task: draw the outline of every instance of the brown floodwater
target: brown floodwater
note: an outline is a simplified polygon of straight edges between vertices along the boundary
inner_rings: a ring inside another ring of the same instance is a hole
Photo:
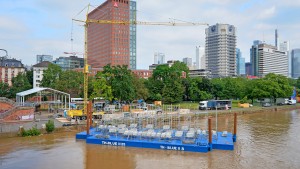
[[[238,137],[234,151],[228,151],[214,150],[208,153],[200,153],[182,152],[161,150],[103,146],[99,145],[88,145],[83,141],[75,141],[75,133],[65,133],[26,138],[4,138],[0,139],[0,169],[7,169],[88,169],[101,168],[106,169],[172,169],[183,168],[187,169],[198,168],[244,168],[248,169],[259,168],[270,169],[276,168],[280,169],[285,168],[300,168],[300,110],[280,112],[271,112],[248,114],[238,116]],[[233,115],[226,115],[218,117],[218,129],[232,132],[233,128]],[[205,128],[208,119],[203,119],[197,122]]]

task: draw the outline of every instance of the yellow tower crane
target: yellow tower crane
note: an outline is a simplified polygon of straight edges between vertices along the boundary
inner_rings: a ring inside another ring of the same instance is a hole
[[[113,24],[132,25],[144,25],[163,26],[209,26],[209,24],[205,23],[182,22],[177,22],[173,21],[169,22],[151,22],[133,21],[129,21],[109,20],[101,20],[89,19],[88,16],[89,9],[90,5],[88,5],[87,10],[86,16],[86,20],[81,20],[73,19],[73,21],[82,22],[84,23],[85,32],[85,36],[84,49],[85,50],[84,57],[84,71],[83,69],[84,77],[84,115],[85,113],[88,117],[87,107],[88,99],[88,79],[89,67],[87,59],[88,58],[87,43],[87,31],[88,25],[91,23],[104,24]]]

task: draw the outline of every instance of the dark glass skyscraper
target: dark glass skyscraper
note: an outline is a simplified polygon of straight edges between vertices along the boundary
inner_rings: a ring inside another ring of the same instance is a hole
[[[294,49],[291,51],[292,67],[292,78],[299,78],[300,76],[300,49]]]

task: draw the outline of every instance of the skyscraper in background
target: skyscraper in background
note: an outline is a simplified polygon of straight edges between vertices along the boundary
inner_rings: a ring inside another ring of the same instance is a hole
[[[135,24],[131,24],[130,27],[130,68],[134,70],[136,69],[137,56],[136,45],[136,34],[137,26]],[[132,22],[136,21],[136,2],[134,1],[130,1],[130,21],[132,21]]]
[[[288,76],[288,58],[286,52],[279,51],[276,46],[270,45],[263,43],[258,45],[253,45],[251,49],[251,60],[253,75],[256,76],[263,77],[268,74],[271,73],[279,74],[281,75]]]
[[[38,55],[36,56],[37,60],[36,62],[37,64],[42,62],[45,61],[52,62],[53,60],[53,56],[51,55]]]
[[[136,69],[136,25],[112,24],[104,24],[90,23],[87,30],[88,42],[88,62],[92,67],[96,68],[103,67],[108,64],[115,65],[128,65],[130,69]],[[95,9],[88,14],[89,19],[102,20],[106,20],[129,21],[136,20],[136,4],[134,1],[126,0],[119,1],[113,0],[106,0],[105,2]]]
[[[202,66],[203,62],[202,64],[202,58],[205,54],[205,48],[200,46],[196,46],[196,62],[195,69],[204,69]]]
[[[280,51],[287,52],[291,49],[289,49],[290,47],[289,42],[287,41],[283,41],[285,42],[280,43],[279,48]]]
[[[258,65],[259,61],[258,54],[258,45],[262,44],[263,42],[259,40],[255,40],[254,42],[253,40],[253,44],[250,50],[250,55],[251,71],[251,75],[256,76],[258,76]]]
[[[292,59],[291,64],[292,62],[291,67],[291,74],[292,78],[299,78],[300,76],[300,49],[293,49],[291,52],[291,61]]]
[[[188,69],[193,69],[193,65],[192,58],[190,58],[186,57],[188,58],[183,58],[183,62],[190,68]]]
[[[205,53],[201,58],[201,65],[200,69],[206,69],[206,58]]]
[[[245,63],[246,75],[252,75],[251,67],[251,63],[249,62],[247,62]]]
[[[289,41],[285,41],[281,43],[280,42],[279,49],[280,51],[285,52],[286,52],[286,53],[288,57],[288,71],[289,69],[288,77],[291,77],[292,71],[292,60],[290,54],[290,46]]]
[[[165,62],[165,54],[164,53],[156,52],[154,55],[154,64],[164,64]]]
[[[245,58],[242,57],[242,54],[239,48],[236,48],[236,55],[237,71],[237,75],[245,75]]]
[[[279,30],[275,29],[275,45],[277,48],[278,51],[279,49],[279,44],[280,46],[279,38],[278,31]]]
[[[211,72],[211,76],[214,77],[223,77],[236,76],[236,29],[233,25],[225,24],[215,24],[217,25],[213,25],[206,29],[206,44],[205,48],[206,64],[206,69],[210,70]]]

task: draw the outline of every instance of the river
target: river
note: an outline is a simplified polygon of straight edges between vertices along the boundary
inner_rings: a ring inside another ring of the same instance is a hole
[[[88,169],[100,168],[107,169],[143,169],[147,168],[152,169],[172,169],[183,168],[187,169],[200,168],[243,168],[248,169],[259,168],[270,169],[276,168],[280,169],[285,168],[300,168],[300,109],[295,111],[279,112],[269,112],[238,115],[238,136],[234,151],[228,151],[214,150],[208,153],[201,153],[181,152],[161,150],[132,148],[103,146],[99,145],[88,145],[83,141],[76,141],[73,133],[65,133],[46,135],[36,137],[24,138],[4,138],[0,139],[0,169],[7,169]],[[218,129],[232,131],[232,127],[233,115],[226,115],[218,117]],[[207,119],[203,119],[199,121],[205,127]]]

